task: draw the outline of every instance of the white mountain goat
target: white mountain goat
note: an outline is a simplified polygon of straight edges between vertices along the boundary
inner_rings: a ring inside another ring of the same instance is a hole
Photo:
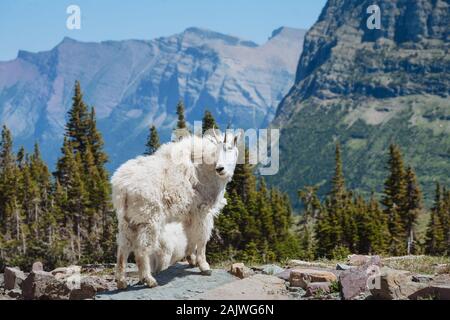
[[[170,232],[170,228],[164,229],[169,223],[181,223],[187,241],[185,254],[192,265],[197,264],[203,274],[210,275],[211,271],[205,255],[206,244],[210,237],[213,226],[214,218],[226,204],[224,196],[226,185],[232,178],[238,157],[237,137],[229,132],[219,138],[215,133],[206,137],[188,136],[177,142],[173,142],[163,145],[153,156],[141,156],[124,163],[112,176],[112,188],[113,202],[118,218],[118,246],[116,278],[119,290],[127,287],[125,268],[129,254],[134,253],[139,272],[140,280],[150,287],[158,286],[151,274],[152,266],[160,269],[173,263],[173,257],[180,253],[172,254],[167,246],[168,240],[161,237],[162,232]],[[172,237],[179,237],[180,233],[176,231]],[[175,244],[179,248],[178,241],[168,241]]]

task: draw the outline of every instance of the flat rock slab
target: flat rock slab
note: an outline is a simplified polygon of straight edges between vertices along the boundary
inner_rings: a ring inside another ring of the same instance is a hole
[[[225,271],[226,270],[214,269],[211,276],[202,276],[198,268],[190,268],[188,264],[179,263],[160,273],[155,276],[160,286],[153,288],[149,288],[142,285],[135,285],[129,286],[127,290],[121,291],[114,291],[104,292],[96,296],[96,300],[184,300],[193,298],[210,290],[231,282],[242,281]]]
[[[289,299],[285,284],[285,281],[277,277],[268,275],[257,274],[247,278],[226,284],[192,298],[194,299],[205,300],[285,300]]]

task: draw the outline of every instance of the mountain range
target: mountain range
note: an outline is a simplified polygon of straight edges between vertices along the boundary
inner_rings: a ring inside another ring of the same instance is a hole
[[[229,124],[241,128],[258,128],[267,125],[274,117],[278,104],[294,83],[297,65],[303,43],[304,30],[283,27],[274,31],[266,43],[260,45],[239,38],[200,28],[189,28],[180,34],[149,40],[104,41],[99,43],[81,42],[67,37],[50,51],[34,53],[20,50],[16,59],[0,63],[0,123],[6,124],[12,131],[16,146],[23,145],[30,151],[35,141],[39,142],[45,160],[52,166],[60,152],[67,112],[71,105],[75,80],[79,80],[87,103],[95,107],[99,126],[105,138],[105,147],[110,157],[109,169],[113,169],[126,160],[143,152],[149,125],[156,124],[163,140],[167,140],[176,122],[176,106],[178,101],[183,101],[186,108],[186,119],[191,123],[202,118],[205,109],[211,110],[222,129]]]
[[[366,12],[374,1],[328,0],[318,20],[305,36],[303,51],[299,63],[294,86],[280,104],[273,126],[281,128],[280,153],[280,172],[268,181],[289,192],[293,200],[297,198],[297,189],[307,185],[319,185],[319,195],[325,195],[330,189],[328,182],[334,171],[334,150],[336,142],[340,143],[343,150],[344,170],[348,186],[366,195],[381,191],[387,174],[386,168],[389,144],[399,144],[407,162],[417,173],[426,198],[430,201],[437,181],[450,186],[450,54],[449,2],[444,0],[381,0],[376,2],[380,10],[380,29],[369,29],[366,24],[371,15]]]

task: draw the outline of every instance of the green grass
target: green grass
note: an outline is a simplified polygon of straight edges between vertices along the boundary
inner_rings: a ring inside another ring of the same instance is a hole
[[[450,257],[435,256],[406,256],[408,257],[386,258],[382,260],[384,266],[387,266],[396,269],[402,270],[406,270],[414,273],[429,274],[435,274],[438,270],[437,266],[441,264],[447,264],[447,268],[443,268],[439,273],[450,273]]]

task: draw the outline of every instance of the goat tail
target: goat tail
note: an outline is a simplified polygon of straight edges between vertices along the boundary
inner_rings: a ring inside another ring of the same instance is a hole
[[[126,191],[124,190],[117,190],[113,187],[112,194],[112,200],[115,211],[119,222],[125,218],[127,209],[128,207],[128,196]]]

